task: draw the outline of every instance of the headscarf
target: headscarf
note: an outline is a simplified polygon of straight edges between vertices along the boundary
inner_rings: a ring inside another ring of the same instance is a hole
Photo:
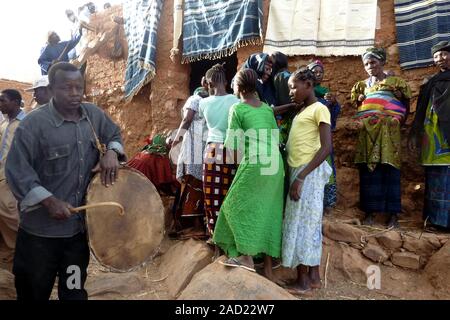
[[[198,87],[194,92],[193,94],[194,96],[197,95],[201,96],[203,98],[208,96],[208,94],[207,90],[203,87]]]
[[[323,70],[324,70],[324,66],[322,62],[320,60],[316,60],[312,62],[313,63],[308,64],[307,68],[312,71],[313,71],[314,68],[319,67]]]
[[[257,73],[260,78],[264,75],[265,70],[265,66],[268,61],[269,55],[264,53],[256,53],[249,56],[244,65],[243,68],[252,69]]]
[[[386,60],[387,58],[385,49],[381,48],[371,47],[372,48],[368,48],[364,54],[362,55],[362,59],[363,61],[369,58],[374,58],[378,60],[383,63],[387,61]]]

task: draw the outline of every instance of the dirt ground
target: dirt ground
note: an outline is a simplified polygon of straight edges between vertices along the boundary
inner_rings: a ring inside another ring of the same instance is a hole
[[[382,288],[378,290],[369,290],[363,278],[353,277],[353,271],[360,267],[359,265],[361,259],[359,251],[350,248],[350,256],[347,260],[344,273],[340,265],[331,263],[326,270],[323,262],[321,270],[322,278],[325,287],[320,290],[313,291],[310,295],[297,297],[301,299],[314,300],[403,300],[412,299],[417,300],[450,298],[439,294],[425,278],[424,270],[414,271],[392,266],[382,268]],[[92,255],[88,273],[87,287],[90,299],[95,300],[166,300],[175,299],[169,293],[166,281],[169,275],[164,273],[164,268],[161,264],[162,257],[177,241],[165,238],[157,256],[152,261],[130,273],[112,273],[100,265]],[[358,210],[354,209],[337,208],[331,217],[325,218],[330,221],[347,221],[351,219],[358,219],[362,217]],[[336,255],[343,249],[347,250],[348,244],[336,242],[325,238],[323,256]],[[12,267],[12,254],[1,241],[0,243],[0,269],[11,271]],[[419,221],[401,221],[401,231],[405,232],[421,230]],[[366,231],[377,232],[383,229],[382,220],[369,231],[365,226]],[[53,291],[52,299],[57,299],[56,290]],[[170,204],[170,199],[164,198],[165,205]],[[277,277],[281,278],[280,273],[276,273]],[[284,270],[288,272],[292,275],[292,271]],[[350,273],[346,277],[345,272]]]

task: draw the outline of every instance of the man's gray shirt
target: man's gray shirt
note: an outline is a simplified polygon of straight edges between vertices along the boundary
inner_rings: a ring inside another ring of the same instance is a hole
[[[51,195],[76,207],[83,205],[87,188],[93,176],[92,171],[99,161],[99,151],[96,145],[94,130],[101,143],[106,145],[108,149],[113,149],[124,155],[121,136],[119,127],[97,106],[86,103],[81,104],[82,116],[78,122],[64,120],[55,108],[53,101],[32,112],[22,121],[17,129],[6,163],[5,171],[8,184],[19,202],[20,208],[20,228],[33,235],[54,238],[60,238],[71,237],[84,231],[84,214],[77,214],[66,220],[62,221],[51,218],[48,212],[40,203]]]

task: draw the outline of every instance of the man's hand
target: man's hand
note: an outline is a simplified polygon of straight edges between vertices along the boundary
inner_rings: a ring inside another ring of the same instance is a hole
[[[108,187],[116,182],[118,178],[119,166],[120,166],[116,152],[112,150],[108,150],[104,156],[101,159],[99,163],[92,171],[96,173],[101,171],[101,181],[104,186]]]
[[[67,220],[72,214],[70,211],[71,208],[73,208],[70,204],[60,200],[53,196],[50,197],[42,201],[41,203],[48,211],[51,218],[58,220]]]

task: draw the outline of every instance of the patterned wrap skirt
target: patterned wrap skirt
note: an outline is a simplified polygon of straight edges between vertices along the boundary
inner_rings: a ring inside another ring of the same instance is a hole
[[[390,165],[384,164],[378,164],[373,171],[369,170],[366,164],[361,164],[359,168],[360,178],[360,209],[366,213],[385,213],[396,214],[401,212],[401,179],[400,172],[401,171]]]
[[[450,228],[450,166],[425,166],[425,172],[426,180],[424,206],[424,219],[428,219],[429,223],[446,228]]]
[[[289,195],[287,196],[283,229],[282,260],[282,265],[289,268],[294,268],[300,265],[311,266],[319,266],[321,261],[322,253],[322,224],[324,197],[324,188],[328,181],[332,172],[332,167],[325,161],[307,176],[303,183],[301,191],[300,200],[297,202],[291,200]],[[295,178],[307,165],[303,165],[297,168],[290,168],[290,178],[291,184],[294,182]]]
[[[213,236],[214,230],[222,204],[229,189],[236,173],[236,164],[227,164],[227,152],[222,143],[210,143],[206,146],[203,169],[203,181],[204,203],[206,218],[208,232],[211,237]]]
[[[186,229],[192,227],[194,223],[194,219],[197,218],[203,221],[204,213],[204,207],[203,186],[202,181],[197,179],[191,175],[187,175],[182,178],[180,196],[178,202],[176,203],[175,216],[175,224],[177,230],[181,230]]]

